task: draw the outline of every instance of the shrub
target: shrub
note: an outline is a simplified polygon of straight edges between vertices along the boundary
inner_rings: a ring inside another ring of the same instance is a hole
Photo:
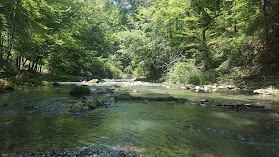
[[[198,85],[207,83],[206,82],[206,78],[205,74],[203,74],[201,70],[195,65],[195,61],[193,60],[188,60],[188,62],[180,62],[175,65],[174,66],[172,70],[168,73],[170,81],[173,83],[188,83]]]
[[[107,63],[106,66],[107,68],[106,69],[108,78],[113,79],[123,78],[121,76],[122,71],[117,67],[114,65],[110,63]]]
[[[1,80],[0,78],[0,93],[4,93],[8,90],[13,90],[14,89],[14,85],[12,83],[5,80]]]

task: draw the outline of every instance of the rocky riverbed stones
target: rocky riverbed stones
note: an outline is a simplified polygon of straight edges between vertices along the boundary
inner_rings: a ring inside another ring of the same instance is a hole
[[[253,91],[254,94],[259,95],[267,96],[268,95],[275,95],[273,96],[278,95],[279,95],[279,90],[272,87],[270,87],[266,89],[257,89]]]
[[[96,99],[95,99],[92,101],[88,101],[86,97],[83,97],[81,102],[78,102],[70,106],[69,110],[68,111],[72,113],[84,112],[96,109],[97,108],[103,106],[107,107],[107,103],[106,105],[102,100]]]
[[[213,85],[207,85],[195,86],[194,89],[196,92],[214,92],[220,89],[228,89],[232,90],[237,89],[237,88],[231,85],[225,85],[227,86],[222,85],[218,85],[217,84]]]
[[[115,150],[111,151],[106,151],[96,148],[86,148],[79,151],[60,150],[56,150],[51,152],[37,153],[29,153],[11,154],[0,154],[1,157],[129,157],[144,157],[141,155],[137,154],[133,152],[119,151]]]

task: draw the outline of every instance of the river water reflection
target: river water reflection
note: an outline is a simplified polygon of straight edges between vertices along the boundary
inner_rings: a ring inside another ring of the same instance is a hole
[[[26,152],[42,152],[66,149],[72,151],[77,151],[85,147],[94,148],[117,153],[120,151],[127,151],[146,156],[252,156],[279,156],[279,114],[274,112],[258,110],[253,111],[241,110],[238,111],[210,106],[204,107],[196,105],[198,100],[205,99],[211,99],[217,102],[240,102],[263,105],[267,108],[279,108],[278,98],[274,97],[267,97],[253,96],[251,91],[231,91],[225,90],[220,92],[210,93],[196,93],[188,90],[167,88],[163,86],[123,86],[122,88],[117,88],[116,92],[129,92],[132,96],[149,97],[168,97],[168,94],[177,98],[185,98],[190,101],[187,103],[135,101],[111,102],[111,107],[107,108],[101,108],[81,114],[71,114],[66,111],[72,104],[82,99],[69,96],[70,86],[25,88],[24,90],[20,90],[0,95],[0,103],[8,103],[7,107],[0,107],[0,154],[8,154]],[[90,85],[92,90],[101,86],[111,86],[113,83],[101,83]],[[105,99],[111,100],[110,95],[89,95],[87,99],[91,99],[102,96]],[[24,106],[34,106],[40,110],[32,110],[24,109]]]

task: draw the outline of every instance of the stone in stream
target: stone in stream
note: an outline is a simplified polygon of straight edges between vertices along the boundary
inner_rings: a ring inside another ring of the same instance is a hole
[[[175,102],[184,103],[188,101],[187,99],[177,98],[171,97],[173,96],[165,97],[157,97],[153,98],[145,97],[134,97],[132,96],[128,93],[120,93],[119,95],[119,93],[114,95],[114,98],[116,102],[119,101],[143,101],[144,103],[157,101],[166,102]]]
[[[74,104],[70,107],[69,112],[74,112],[72,113],[87,111],[89,107],[87,105],[87,107],[82,104],[84,103],[79,102]]]
[[[237,109],[235,110],[240,109],[246,110],[255,109],[262,109],[265,107],[263,106],[258,106],[250,104],[221,104],[221,103],[214,106],[226,108]]]
[[[265,96],[270,95],[275,95],[273,96],[278,95],[279,95],[279,90],[272,87],[265,89],[257,89],[253,91],[254,94],[259,95]]]
[[[34,110],[40,110],[40,109],[33,106],[26,106],[22,108],[25,108],[23,109]]]
[[[91,102],[88,101],[86,97],[83,97],[81,102],[78,102],[70,106],[69,110],[68,111],[73,113],[82,112],[83,112],[96,109],[97,108],[103,106],[107,107],[107,103],[106,105],[102,100],[96,99],[95,99]]]
[[[114,93],[112,89],[108,88],[98,88],[92,92],[95,94],[110,94]]]
[[[205,104],[200,104],[200,106],[204,107],[208,106]]]
[[[6,103],[1,103],[0,106],[7,107],[9,105]]]
[[[127,92],[125,93],[120,93],[114,94],[114,99],[117,101],[122,100],[126,100],[127,101],[132,99],[132,96]]]
[[[87,82],[89,83],[99,83],[99,80],[97,79],[93,79],[89,81]]]
[[[72,88],[69,94],[73,96],[79,96],[89,94],[91,94],[91,91],[89,87],[80,86],[76,86]]]
[[[232,90],[236,88],[235,87],[231,85],[224,86],[220,86],[216,84],[214,85],[209,85],[195,86],[194,88],[196,92],[214,92],[218,90],[219,89],[228,89]]]
[[[50,85],[56,87],[59,86],[61,85],[57,82],[54,82],[54,83]]]
[[[204,99],[206,100],[199,100],[199,102],[203,103],[211,101],[208,99]]]

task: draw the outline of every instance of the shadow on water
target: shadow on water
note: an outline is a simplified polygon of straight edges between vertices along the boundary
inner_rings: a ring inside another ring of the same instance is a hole
[[[111,102],[111,107],[107,108],[103,108],[79,114],[71,114],[67,112],[67,108],[81,99],[69,96],[70,86],[61,86],[56,88],[50,87],[42,87],[26,89],[22,91],[16,91],[6,94],[0,95],[0,101],[8,103],[8,107],[0,107],[0,153],[42,152],[58,150],[68,150],[75,151],[85,148],[96,148],[113,152],[125,151],[148,156],[268,156],[279,156],[279,118],[278,114],[270,112],[237,110],[238,111],[210,106],[204,107],[196,105],[196,102],[201,99],[213,99],[216,101],[260,103],[267,105],[273,104],[278,105],[274,98],[263,98],[255,97],[248,92],[228,92],[224,91],[215,93],[197,93],[180,89],[168,89],[161,87],[143,87],[133,86],[120,88],[117,92],[129,92],[132,96],[147,97],[168,97],[168,94],[175,97],[189,99],[189,102],[185,103],[154,101],[123,101],[115,103]],[[24,106],[34,106],[39,110],[29,110],[24,108]],[[91,89],[97,88],[92,85]],[[86,97],[96,97],[96,95]],[[107,97],[110,95],[101,95]]]

